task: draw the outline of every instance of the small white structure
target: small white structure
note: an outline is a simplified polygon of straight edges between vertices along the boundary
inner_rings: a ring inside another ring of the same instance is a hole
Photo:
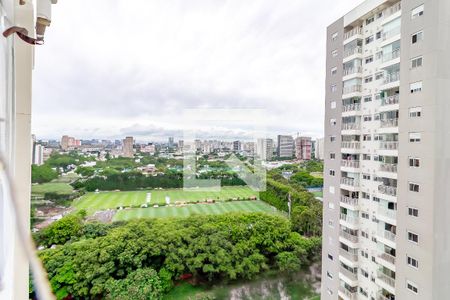
[[[165,196],[165,200],[167,206],[168,205],[170,204],[170,197],[169,196]]]
[[[146,202],[149,203],[151,202],[151,193],[150,192],[146,194]]]

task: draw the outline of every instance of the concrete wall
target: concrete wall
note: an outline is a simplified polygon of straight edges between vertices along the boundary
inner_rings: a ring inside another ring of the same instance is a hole
[[[339,209],[340,187],[340,162],[341,154],[340,150],[341,146],[340,139],[341,124],[342,90],[342,82],[343,36],[343,19],[340,19],[327,28],[326,68],[325,97],[325,117],[324,158],[323,225],[322,272],[322,282],[321,299],[337,299],[338,295],[339,277]],[[332,67],[337,67],[337,73],[332,76],[330,71]],[[338,34],[337,39],[333,42],[331,37],[336,31]],[[336,84],[337,88],[335,92],[331,92],[331,85]],[[331,102],[336,100],[336,108],[331,109]],[[335,153],[335,159],[331,161],[330,156],[331,151]],[[337,50],[338,54],[335,58],[331,54],[333,50]],[[336,119],[336,125],[330,125],[330,119]],[[329,169],[335,170],[335,176],[330,176]],[[333,275],[333,279],[327,278],[327,271]],[[336,140],[332,143],[329,136],[336,136]],[[333,255],[333,260],[328,259],[328,254]],[[332,227],[329,224],[329,220],[333,221]],[[333,295],[328,294],[330,289]],[[330,203],[334,208],[329,208]]]

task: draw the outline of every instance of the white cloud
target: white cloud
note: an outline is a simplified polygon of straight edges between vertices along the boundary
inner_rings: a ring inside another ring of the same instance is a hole
[[[184,108],[261,108],[270,112],[265,125],[274,134],[299,132],[321,136],[323,128],[323,102],[325,54],[325,27],[361,1],[357,0],[338,1],[288,0],[234,1],[195,0],[191,1],[153,0],[114,1],[110,0],[79,0],[75,1],[59,1],[53,8],[53,21],[46,34],[46,45],[36,48],[36,64],[34,89],[33,130],[40,137],[58,137],[64,133],[86,138],[93,137],[121,137],[127,127],[150,128],[142,131],[144,139],[158,139],[166,132],[182,129],[184,124],[179,116]],[[155,133],[154,128],[161,129],[161,134]]]

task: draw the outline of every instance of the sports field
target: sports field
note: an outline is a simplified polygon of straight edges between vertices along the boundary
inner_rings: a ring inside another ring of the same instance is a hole
[[[172,204],[178,201],[192,202],[200,200],[212,199],[217,201],[221,201],[234,198],[248,198],[252,196],[258,197],[258,193],[245,186],[236,186],[232,187],[224,187],[219,191],[186,191],[182,189],[154,190],[115,192],[110,192],[88,193],[73,202],[73,206],[77,209],[86,209],[89,214],[99,210],[110,209],[121,207],[129,207],[131,206],[138,207],[146,203],[147,193],[151,193],[150,206],[157,204],[165,204],[165,196],[169,196]]]
[[[112,221],[117,221],[128,220],[138,218],[150,218],[173,217],[183,217],[195,214],[201,215],[220,214],[230,212],[254,212],[279,213],[275,208],[261,201],[258,200],[254,201],[239,201],[223,202],[208,204],[189,204],[177,207],[175,206],[165,206],[156,208],[152,207],[146,208],[140,208],[121,210],[116,213]]]

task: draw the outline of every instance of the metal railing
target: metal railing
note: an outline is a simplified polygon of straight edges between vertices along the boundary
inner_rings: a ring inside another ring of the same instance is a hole
[[[387,207],[379,207],[377,213],[378,211],[378,214],[389,218],[395,220],[396,220],[396,210],[385,208]]]
[[[348,278],[352,280],[357,280],[357,273],[355,273],[341,266],[340,269],[340,273],[347,277]]]
[[[341,196],[340,202],[350,205],[355,206],[359,205],[358,204],[358,198],[354,198],[342,195]]]
[[[389,263],[393,265],[395,265],[395,258],[396,260],[395,256],[392,255],[384,252],[382,252],[382,253],[378,255],[378,257]]]
[[[347,289],[344,287],[340,286],[339,289],[339,291],[343,293],[346,297],[352,300],[355,299],[357,299],[357,291],[352,292]]]
[[[397,164],[385,163],[381,163],[380,166],[380,171],[384,172],[388,172],[397,173]]]
[[[356,149],[360,149],[360,144],[362,144],[358,141],[345,141],[341,142],[341,148]]]
[[[389,84],[387,83],[395,82],[400,80],[400,72],[395,72],[391,73],[388,73],[385,78],[384,80],[384,84]]]
[[[357,122],[353,123],[342,123],[341,128],[343,130],[359,130],[360,128],[360,123],[356,123]]]
[[[396,196],[397,192],[397,187],[390,186],[384,185],[383,184],[378,186],[378,191],[383,194],[391,196]]]
[[[382,230],[378,232],[378,235],[383,238],[384,238],[393,242],[395,242],[395,240],[396,234],[391,232],[391,231],[386,230]]]
[[[343,94],[347,94],[357,92],[361,92],[362,90],[362,85],[358,84],[356,85],[348,86],[343,88]]]
[[[385,32],[383,32],[382,36],[382,40],[384,41],[390,38],[400,34],[401,30],[401,27],[399,26]]]
[[[390,119],[380,120],[380,126],[381,128],[398,127],[398,118],[393,118],[395,119]]]
[[[346,40],[354,36],[354,35],[361,34],[362,34],[362,28],[360,27],[356,27],[354,28],[349,31],[344,33],[344,35],[343,39]]]
[[[340,236],[354,243],[358,243],[358,237],[357,235],[353,235],[349,233],[344,231],[341,228],[340,232]]]
[[[341,179],[341,184],[347,185],[355,187],[358,187],[359,186],[359,182],[356,180],[352,178],[344,177],[342,178]]]
[[[384,273],[380,270],[378,270],[377,275],[377,276],[380,280],[384,282],[388,285],[394,288],[395,286],[395,279]]]
[[[340,216],[340,220],[342,220],[348,223],[356,225],[357,223],[358,225],[358,219],[359,218],[355,217],[345,214],[341,213]]]
[[[344,111],[342,112],[356,111],[360,111],[361,107],[361,104],[359,103],[355,103],[351,104],[343,105],[342,110]]]
[[[339,254],[349,260],[353,262],[357,262],[358,260],[358,252],[354,253],[344,250],[346,249],[340,248],[339,250]]]
[[[379,291],[377,295],[377,300],[395,300],[395,296],[393,295],[389,296],[382,294],[382,291]]]
[[[398,141],[381,141],[380,144],[380,150],[398,150]]]
[[[345,50],[343,54],[343,58],[345,58],[352,55],[357,54],[362,54],[362,47],[358,46],[350,49]]]
[[[401,10],[401,2],[399,2],[389,7],[383,11],[383,14],[385,18],[390,16]]]
[[[393,60],[399,57],[400,55],[400,48],[396,49],[391,52],[385,53],[383,55],[382,61],[383,63],[386,62]]]
[[[381,104],[382,106],[389,105],[398,104],[399,102],[399,94],[397,94],[395,95],[389,96],[382,99]]]
[[[357,73],[362,73],[362,67],[352,67],[354,68],[344,69],[343,72],[343,76],[345,76]]]
[[[345,160],[345,159],[341,161],[341,166],[344,167],[355,168],[359,168],[360,162],[356,160]]]

